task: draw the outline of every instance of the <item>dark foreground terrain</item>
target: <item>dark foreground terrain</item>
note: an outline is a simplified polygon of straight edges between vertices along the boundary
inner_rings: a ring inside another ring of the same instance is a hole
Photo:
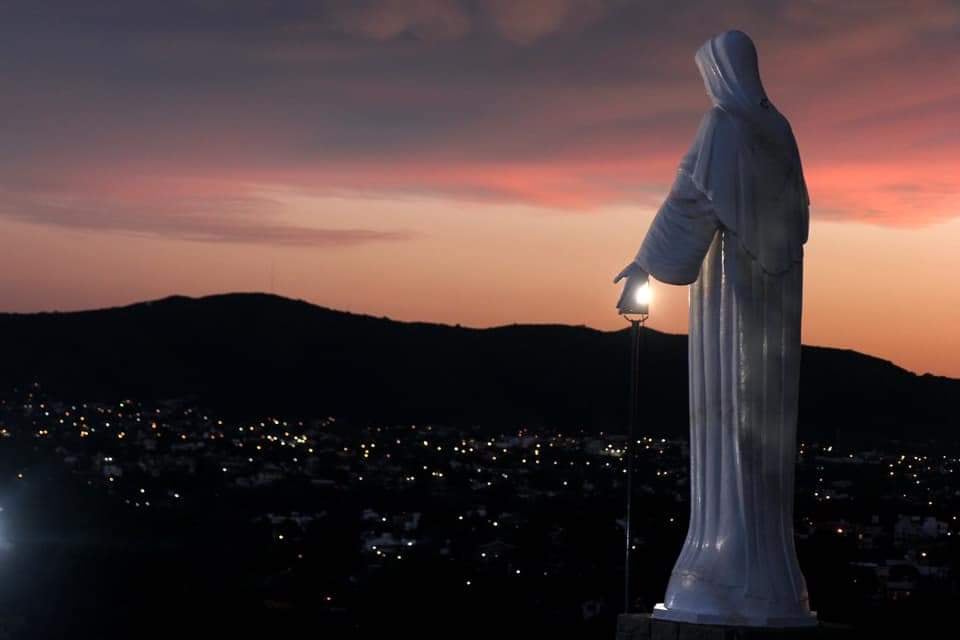
[[[323,637],[328,638],[536,636],[611,639],[615,617],[622,607],[625,440],[615,434],[539,429],[473,429],[425,424],[357,423],[330,418],[231,420],[190,404],[136,402],[67,404],[33,386],[4,395],[0,422],[0,638]],[[921,440],[862,451],[804,440],[799,459],[796,529],[800,556],[815,607],[824,620],[855,623],[864,633],[917,631],[920,619],[933,628],[960,603],[956,579],[960,554],[955,453]],[[685,532],[688,507],[685,440],[647,432],[634,442],[637,464],[634,553],[635,607],[644,611],[658,601]]]
[[[275,296],[237,294],[195,299],[178,297],[121,308],[77,313],[0,315],[0,638],[328,637],[337,638],[513,636],[611,638],[622,603],[626,448],[636,456],[633,565],[635,609],[648,611],[660,598],[684,534],[688,509],[687,460],[686,337],[645,331],[641,433],[631,444],[625,441],[629,333],[562,326],[510,326],[484,330],[395,321],[334,311]],[[796,533],[812,601],[823,619],[888,632],[939,624],[960,604],[957,583],[960,548],[957,413],[960,381],[912,374],[884,361],[850,351],[804,347]]]

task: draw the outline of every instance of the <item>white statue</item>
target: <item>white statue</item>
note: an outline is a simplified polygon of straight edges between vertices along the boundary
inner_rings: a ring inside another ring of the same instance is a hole
[[[682,160],[670,193],[655,218],[634,261],[614,281],[627,277],[626,293],[650,276],[668,284],[689,285],[689,365],[691,514],[687,537],[669,581],[664,602],[656,607],[652,617],[694,623],[782,627],[816,625],[795,552],[793,518],[797,410],[801,342],[802,256],[808,230],[808,200],[798,150],[790,125],[767,98],[759,77],[756,49],[747,34],[730,30],[711,39],[698,51],[695,58],[714,106],[704,117],[691,149]]]

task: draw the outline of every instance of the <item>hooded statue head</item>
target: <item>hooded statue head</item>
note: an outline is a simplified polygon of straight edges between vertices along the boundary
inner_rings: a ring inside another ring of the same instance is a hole
[[[724,32],[708,40],[696,53],[695,60],[703,78],[708,94],[715,105],[747,117],[761,110],[767,110],[771,107],[760,78],[756,48],[748,35],[740,31],[734,30]]]
[[[799,160],[795,142],[789,123],[768,99],[759,74],[757,51],[751,38],[740,30],[731,30],[716,35],[702,45],[695,55],[695,60],[703,78],[707,93],[714,105],[752,125],[751,130],[758,135],[755,140],[767,146],[773,157],[789,164],[798,164]]]

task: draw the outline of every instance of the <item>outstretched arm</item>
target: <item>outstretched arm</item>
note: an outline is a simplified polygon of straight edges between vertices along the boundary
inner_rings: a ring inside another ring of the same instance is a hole
[[[698,277],[701,265],[720,223],[710,202],[697,188],[686,172],[680,171],[670,193],[655,217],[633,262],[642,271],[663,282],[679,285],[690,284]]]

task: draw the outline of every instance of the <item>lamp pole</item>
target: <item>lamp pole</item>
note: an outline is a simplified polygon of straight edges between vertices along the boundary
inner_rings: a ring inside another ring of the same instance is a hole
[[[624,612],[628,614],[631,610],[631,578],[630,573],[632,549],[632,507],[634,488],[633,480],[634,458],[634,444],[639,412],[640,362],[641,330],[648,315],[644,314],[636,317],[625,316],[631,325],[630,370],[630,396],[625,453],[627,477],[626,484],[625,550],[624,593]]]
[[[632,506],[634,489],[633,476],[635,458],[634,449],[639,412],[641,333],[648,316],[651,296],[649,281],[645,275],[642,279],[629,277],[618,305],[620,314],[631,324],[630,370],[630,395],[627,430],[625,449],[627,478],[626,483],[625,546],[624,561],[624,613],[631,613],[631,572],[632,540]]]

